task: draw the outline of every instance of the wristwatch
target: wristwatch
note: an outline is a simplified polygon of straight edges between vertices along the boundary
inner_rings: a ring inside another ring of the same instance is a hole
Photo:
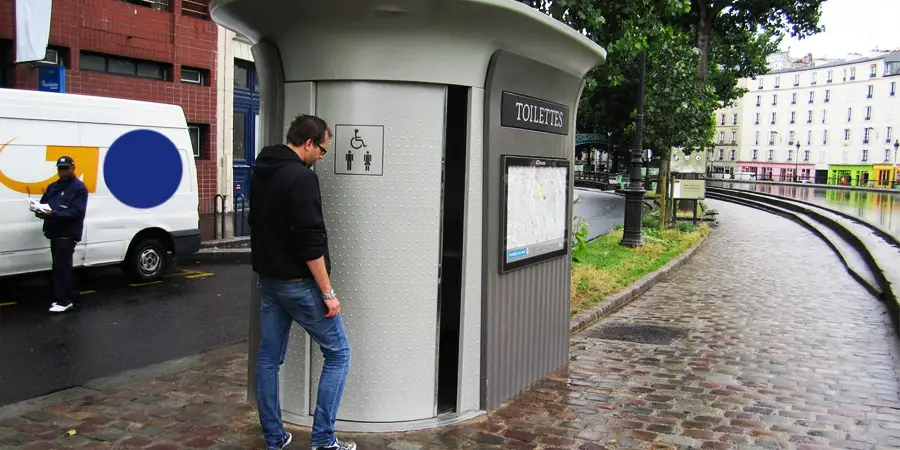
[[[336,294],[334,290],[332,289],[331,291],[324,293],[324,298],[327,299],[331,299],[336,298]]]

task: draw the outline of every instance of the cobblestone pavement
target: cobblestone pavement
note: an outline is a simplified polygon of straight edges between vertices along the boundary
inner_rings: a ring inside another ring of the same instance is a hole
[[[569,367],[545,379],[485,418],[451,428],[405,434],[353,435],[362,449],[471,448],[553,449],[684,448],[846,448],[855,449],[900,448],[900,411],[895,342],[883,307],[850,278],[827,247],[807,231],[786,220],[733,205],[712,202],[721,213],[721,225],[692,261],[638,300],[601,322],[598,327],[623,323],[659,325],[687,330],[687,334],[667,345],[649,345],[589,337],[596,327],[574,336]],[[158,450],[198,448],[231,449],[262,448],[254,410],[242,403],[246,354],[239,351],[210,360],[181,373],[99,389],[99,393],[0,422],[0,448],[51,449],[73,448],[96,449],[142,448]],[[307,448],[308,436],[299,430],[292,448]]]

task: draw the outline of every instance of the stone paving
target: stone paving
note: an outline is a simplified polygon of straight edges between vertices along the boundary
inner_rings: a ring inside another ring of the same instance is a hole
[[[573,338],[569,367],[543,380],[485,418],[445,429],[402,434],[350,435],[362,449],[473,448],[551,449],[772,448],[839,448],[862,449],[900,448],[900,385],[898,381],[896,340],[882,305],[854,282],[823,242],[790,221],[738,206],[711,202],[720,212],[720,226],[691,262],[631,304]],[[0,422],[0,448],[51,449],[236,449],[263,448],[254,410],[243,403],[246,354],[239,349],[179,373],[99,389],[98,393]],[[687,333],[668,345],[650,345],[589,337],[599,327],[623,323],[671,326]],[[297,429],[293,448],[308,448],[308,435]]]

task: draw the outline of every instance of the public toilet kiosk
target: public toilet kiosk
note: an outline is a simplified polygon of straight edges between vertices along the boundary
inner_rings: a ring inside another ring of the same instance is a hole
[[[250,39],[262,93],[261,124],[264,144],[283,143],[288,124],[297,114],[316,114],[327,121],[335,133],[326,157],[316,167],[321,186],[332,257],[332,276],[352,346],[352,361],[337,424],[341,431],[402,431],[450,424],[488,411],[567,363],[569,342],[570,239],[576,111],[586,72],[605,60],[605,50],[571,28],[527,6],[511,0],[214,0],[209,8],[213,21]],[[295,324],[281,376],[281,402],[285,420],[300,425],[311,425],[322,358],[319,349]],[[251,319],[251,368],[255,361],[259,320]]]

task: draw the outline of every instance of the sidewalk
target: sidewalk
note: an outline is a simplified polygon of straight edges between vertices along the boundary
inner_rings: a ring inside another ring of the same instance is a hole
[[[552,449],[689,448],[839,448],[868,449],[900,447],[900,387],[895,360],[900,354],[884,307],[853,281],[824,243],[788,220],[734,205],[711,202],[720,213],[720,225],[694,259],[631,304],[591,328],[573,336],[569,367],[543,380],[485,418],[450,428],[404,434],[348,435],[361,449],[474,448]],[[246,363],[243,345],[201,359],[190,369],[141,381],[94,386],[95,393],[0,422],[0,448],[51,449],[188,449],[192,448],[237,449],[263,448],[254,409],[243,403]],[[297,431],[292,449],[308,449],[308,434]],[[666,330],[634,329],[635,325],[672,327]],[[628,325],[628,333],[613,329],[613,325]]]

